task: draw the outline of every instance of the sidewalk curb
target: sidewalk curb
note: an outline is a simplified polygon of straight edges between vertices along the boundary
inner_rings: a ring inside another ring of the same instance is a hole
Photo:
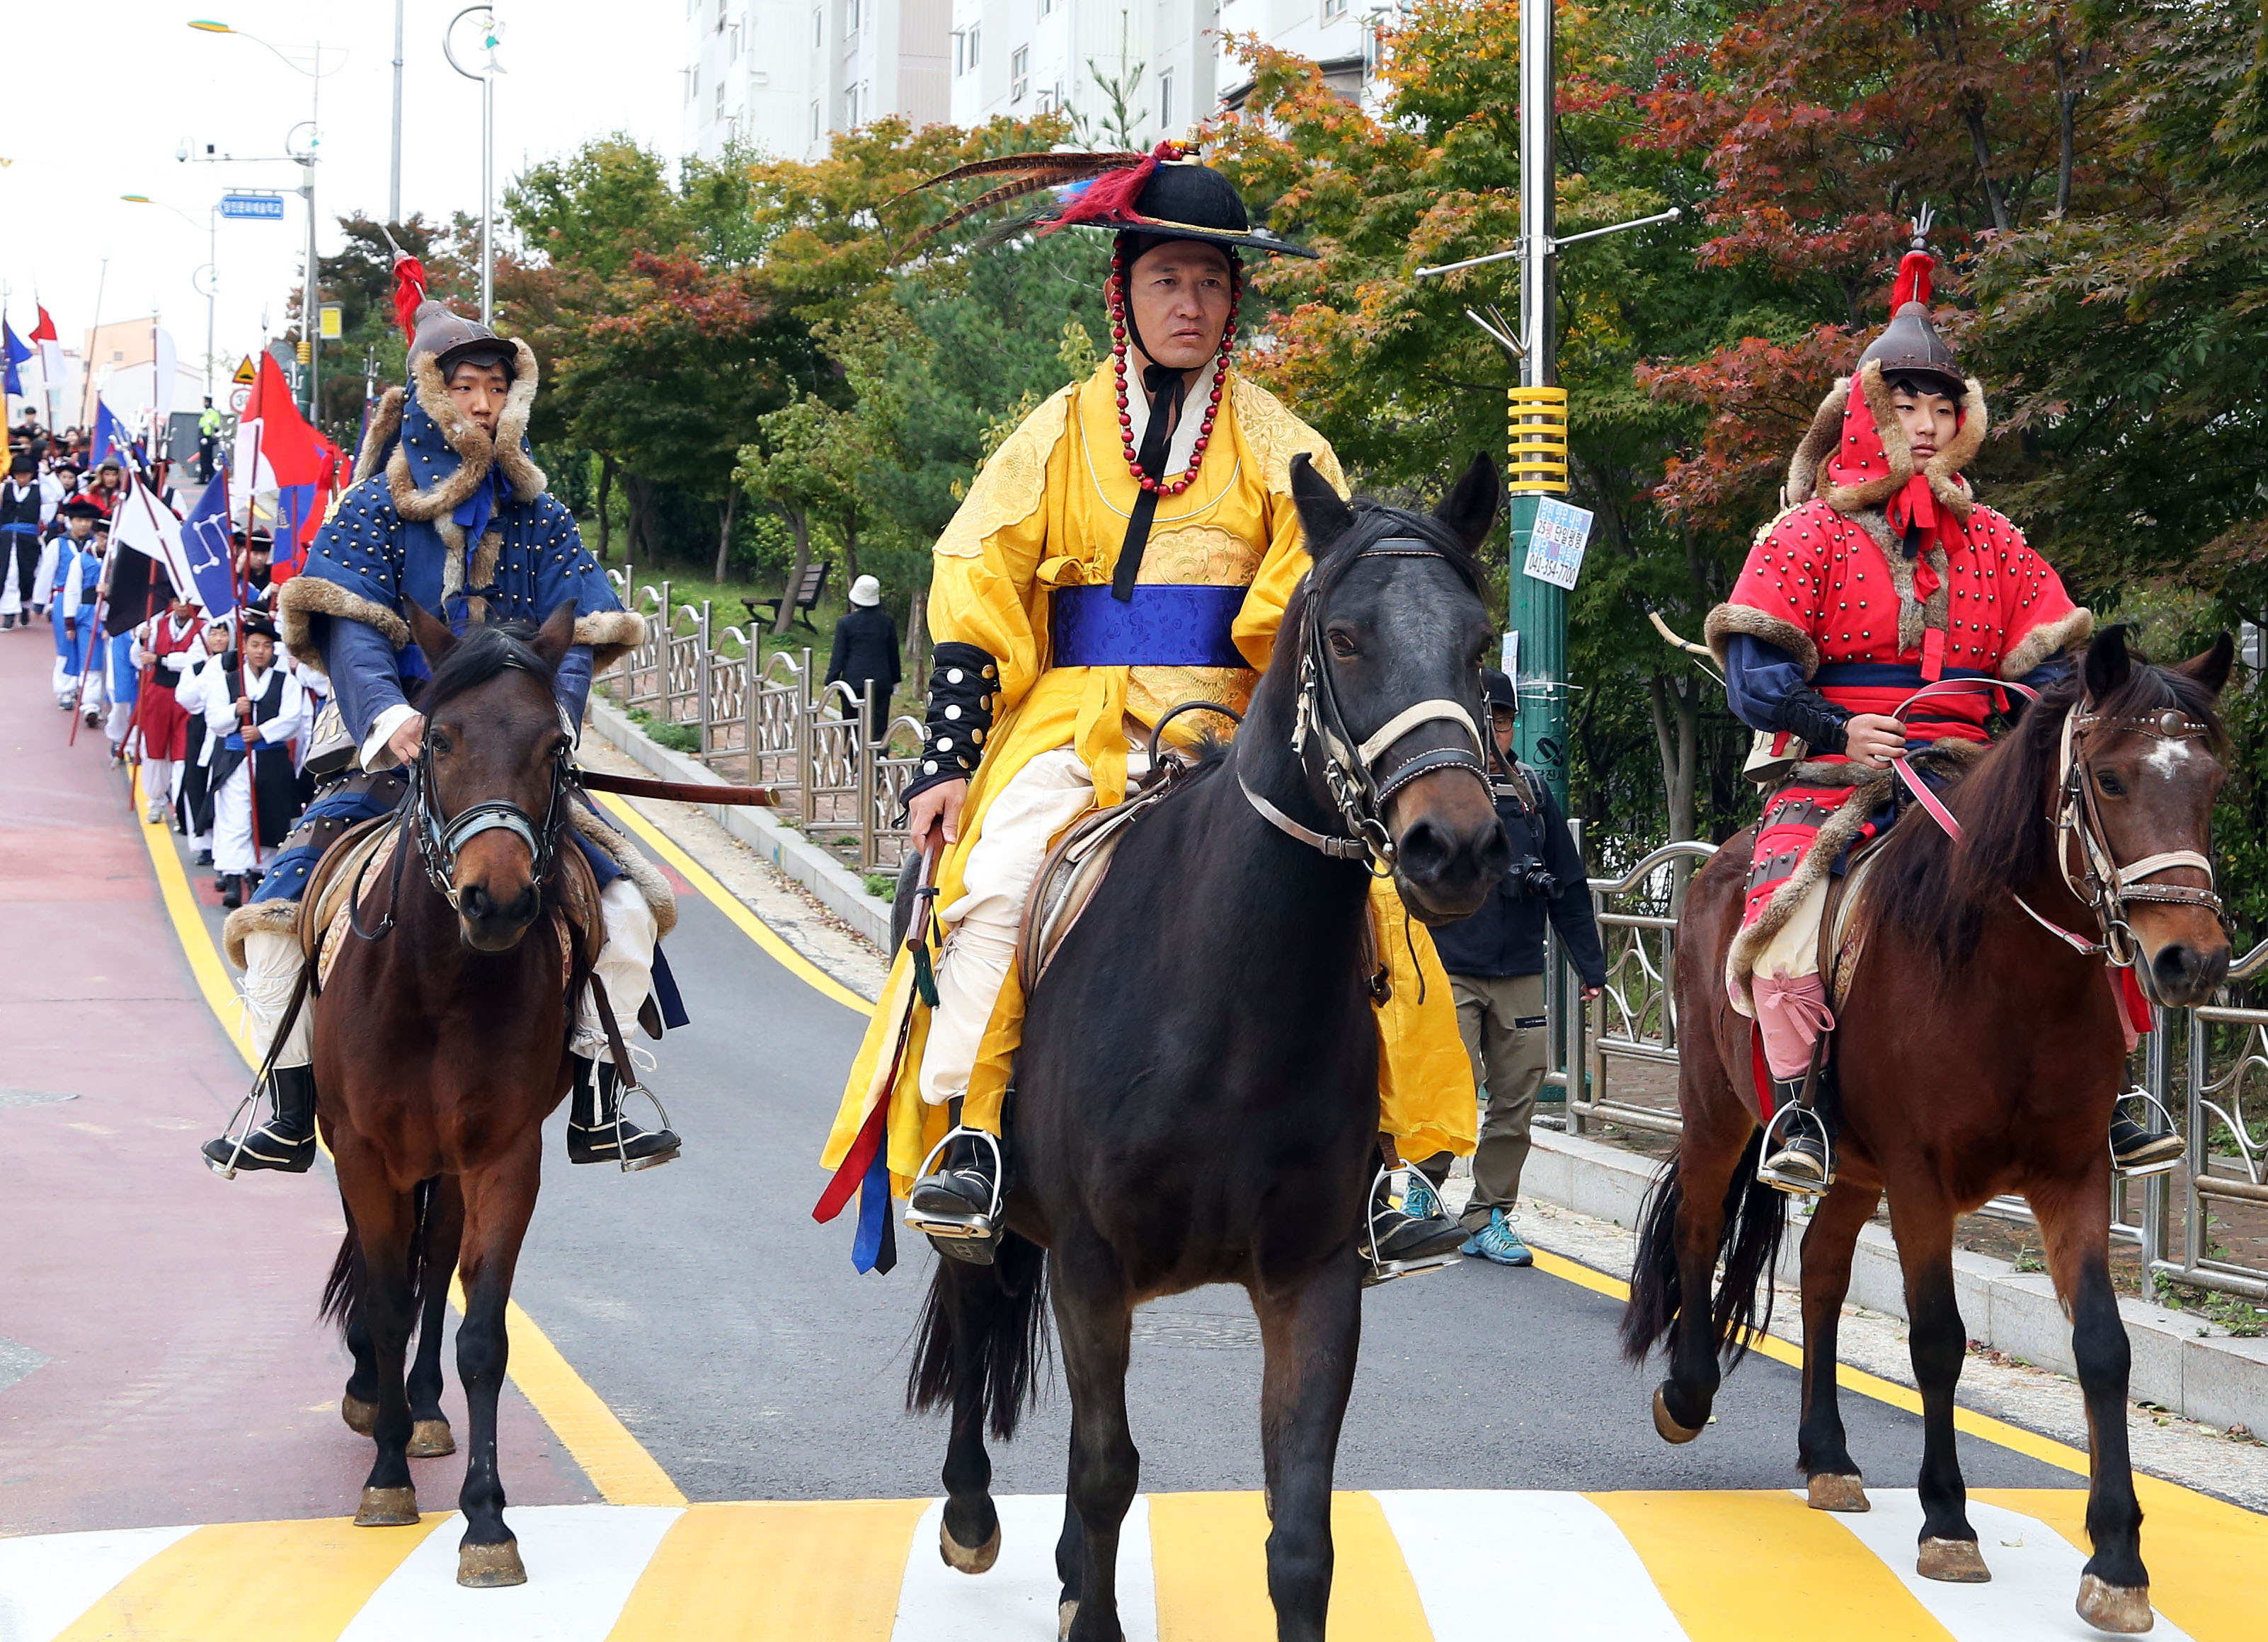
[[[2242,1423],[2257,1433],[2268,1430],[2268,1338],[2198,1337],[2195,1316],[2121,1296],[2120,1307],[2132,1352],[2129,1396],[2215,1426]],[[2075,1375],[2069,1324],[2046,1274],[2018,1273],[2007,1263],[1957,1248],[1953,1255],[1955,1288],[1966,1333],[1972,1340],[2066,1375]],[[1543,1201],[1633,1229],[1656,1167],[1653,1160],[1604,1144],[1538,1128],[1522,1183],[1527,1192]],[[1864,1226],[1854,1255],[1849,1301],[1904,1320],[1904,1282],[1894,1240],[1886,1227]],[[1800,1281],[1800,1230],[1783,1245],[1778,1278],[1791,1285]]]
[[[827,908],[880,949],[889,947],[890,905],[867,894],[861,877],[764,809],[742,806],[705,805],[698,806],[733,837],[751,847],[788,876],[805,887]],[[730,784],[694,758],[671,751],[654,741],[612,701],[594,691],[588,699],[588,723],[603,739],[661,779],[696,784]]]

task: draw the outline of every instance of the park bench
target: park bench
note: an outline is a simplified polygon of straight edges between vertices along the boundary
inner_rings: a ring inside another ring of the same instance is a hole
[[[807,566],[792,594],[784,592],[779,599],[765,600],[743,599],[742,602],[752,622],[770,625],[777,621],[782,605],[792,602],[797,623],[815,633],[817,630],[808,617],[821,601],[832,563],[823,560]]]

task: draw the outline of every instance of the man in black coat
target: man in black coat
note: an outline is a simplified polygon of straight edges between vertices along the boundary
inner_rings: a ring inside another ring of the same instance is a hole
[[[876,740],[889,720],[889,703],[901,677],[900,647],[895,621],[880,607],[881,592],[877,578],[864,574],[854,580],[849,596],[850,607],[836,623],[827,685],[841,682],[856,696],[862,696],[870,681],[873,687],[873,717],[866,726],[866,740]],[[852,717],[846,709],[841,716]]]
[[[1548,917],[1581,976],[1585,1001],[1596,998],[1605,981],[1602,947],[1580,855],[1548,784],[1511,755],[1517,694],[1506,674],[1488,669],[1484,674],[1497,755],[1492,784],[1514,864],[1476,913],[1432,931],[1456,1000],[1461,1033],[1488,1101],[1473,1162],[1475,1188],[1462,1219],[1470,1235],[1462,1252],[1506,1265],[1528,1266],[1533,1258],[1509,1220],[1528,1153],[1533,1112],[1548,1064],[1544,925]],[[1449,1159],[1443,1153],[1425,1167],[1436,1183],[1446,1175]]]

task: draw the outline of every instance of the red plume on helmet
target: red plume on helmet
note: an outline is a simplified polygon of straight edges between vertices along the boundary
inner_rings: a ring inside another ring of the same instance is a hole
[[[401,249],[383,225],[379,229],[393,254],[393,283],[392,306],[407,339],[415,340],[417,310],[427,296],[428,276],[418,259]]]

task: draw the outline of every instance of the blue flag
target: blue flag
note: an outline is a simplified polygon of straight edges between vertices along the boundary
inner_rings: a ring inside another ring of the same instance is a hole
[[[96,417],[91,447],[91,464],[98,468],[107,460],[114,460],[129,471],[133,471],[133,453],[129,434],[105,402],[98,398]]]
[[[182,526],[181,540],[199,601],[210,617],[219,617],[235,611],[236,590],[231,563],[232,539],[228,505],[228,475],[225,468],[218,470],[191,509]]]
[[[4,334],[5,364],[4,369],[4,390],[6,394],[24,396],[18,369],[20,364],[33,357],[33,350],[19,339],[4,320],[0,320],[0,334]]]

